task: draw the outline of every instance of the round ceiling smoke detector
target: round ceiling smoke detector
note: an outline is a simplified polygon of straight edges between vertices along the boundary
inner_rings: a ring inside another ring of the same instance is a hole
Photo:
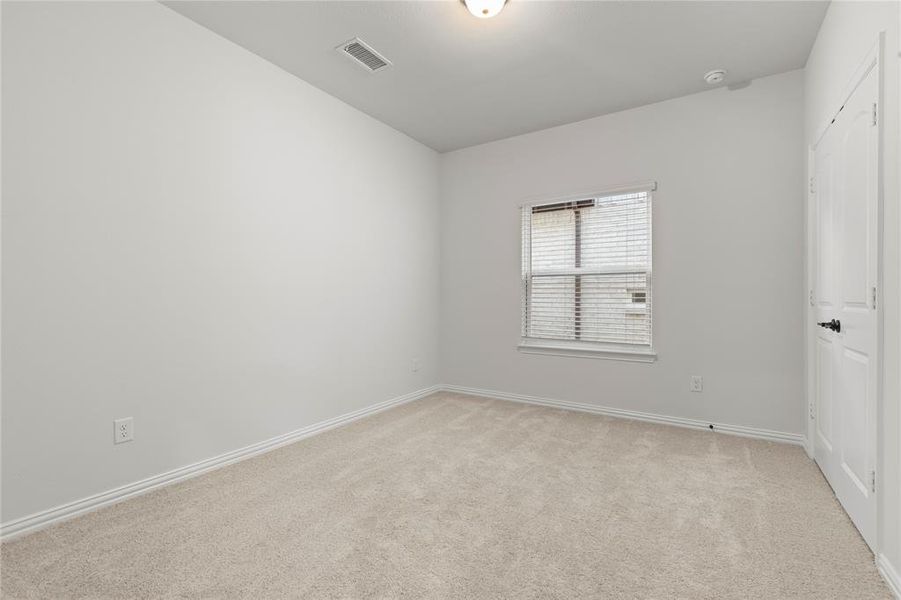
[[[717,84],[723,82],[726,76],[726,71],[721,69],[719,69],[710,71],[704,75],[704,79],[707,83],[712,85]]]

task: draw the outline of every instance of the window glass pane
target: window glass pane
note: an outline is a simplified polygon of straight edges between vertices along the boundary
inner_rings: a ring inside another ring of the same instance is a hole
[[[627,267],[636,269],[645,269],[649,263],[649,226],[647,193],[614,196],[598,199],[594,207],[581,209],[581,265],[586,269]]]
[[[580,276],[577,318],[576,323],[580,340],[630,344],[650,344],[650,313],[648,299],[648,277],[646,273],[634,274]]]
[[[575,311],[575,278],[571,276],[548,276],[544,277],[535,277],[531,279],[528,337],[551,339],[574,339]]]
[[[532,271],[571,269],[575,266],[575,219],[573,210],[559,210],[532,214],[531,235],[531,265]]]

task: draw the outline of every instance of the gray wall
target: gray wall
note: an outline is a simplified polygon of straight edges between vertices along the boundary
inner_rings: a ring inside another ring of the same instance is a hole
[[[441,156],[441,380],[445,383],[793,433],[804,432],[802,375],[803,321],[804,178],[802,73],[797,71],[754,81],[739,90],[719,89],[450,153]],[[527,199],[560,197],[565,194],[648,180],[659,182],[653,205],[654,343],[659,359],[651,365],[606,360],[523,354],[516,349],[520,334],[520,239],[518,206]],[[691,374],[704,376],[705,390],[701,395],[687,391]]]
[[[2,237],[3,309],[2,518],[3,522],[173,469],[437,383],[437,154],[157,3],[3,4],[3,210]],[[113,446],[112,420],[133,415],[136,441]],[[411,372],[412,358],[421,358],[421,370]]]

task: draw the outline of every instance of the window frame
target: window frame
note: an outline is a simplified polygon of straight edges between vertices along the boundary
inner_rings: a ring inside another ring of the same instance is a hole
[[[646,346],[605,342],[535,338],[525,336],[522,328],[528,301],[526,290],[526,266],[523,261],[525,257],[524,247],[525,243],[522,221],[524,210],[538,205],[576,202],[588,199],[623,194],[644,192],[648,194],[649,211],[648,216],[648,240],[649,266],[647,272],[648,282],[647,293],[653,307],[653,281],[654,277],[653,262],[653,219],[654,193],[657,189],[657,181],[648,181],[612,187],[607,187],[589,192],[576,193],[553,197],[532,197],[518,206],[520,220],[520,338],[517,350],[523,353],[570,357],[605,359],[632,362],[651,363],[656,360],[657,354],[654,345],[654,312],[651,308],[648,326],[650,343]]]

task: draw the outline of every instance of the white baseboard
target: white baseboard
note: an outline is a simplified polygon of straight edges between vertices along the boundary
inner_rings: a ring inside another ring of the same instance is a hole
[[[422,398],[438,391],[441,387],[436,385],[413,392],[385,401],[260,442],[164,473],[63,505],[0,524],[0,539],[8,540],[53,524],[150,491],[168,485],[229,465],[292,443],[393,407]]]
[[[880,573],[897,599],[901,600],[901,576],[884,555],[880,554],[876,561],[877,567]]]
[[[442,384],[439,388],[444,391],[525,403],[643,421],[706,430],[712,429],[717,432],[771,441],[794,444],[806,447],[806,437],[801,434],[783,432],[733,425],[714,423],[696,420],[580,403],[498,391],[465,387],[456,385]]]

